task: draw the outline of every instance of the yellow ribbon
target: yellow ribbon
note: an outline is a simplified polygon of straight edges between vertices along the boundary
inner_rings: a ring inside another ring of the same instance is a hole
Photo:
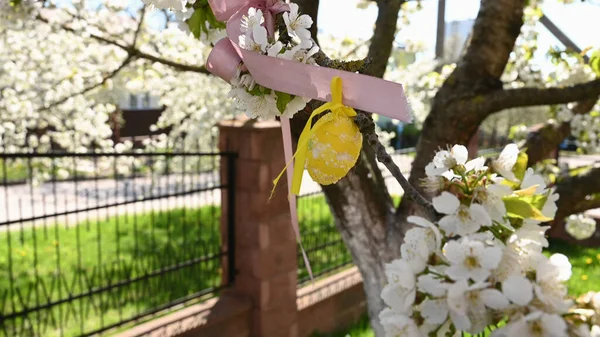
[[[332,101],[324,104],[320,107],[314,110],[310,116],[300,136],[296,152],[281,172],[274,181],[274,185],[270,199],[273,195],[278,182],[294,159],[296,158],[293,175],[291,193],[295,195],[299,195],[302,179],[308,151],[309,141],[313,133],[327,123],[318,123],[312,128],[312,121],[314,117],[327,110],[334,114],[349,117],[353,117],[357,115],[356,111],[352,108],[342,103],[342,78],[335,76],[331,82],[331,89]]]

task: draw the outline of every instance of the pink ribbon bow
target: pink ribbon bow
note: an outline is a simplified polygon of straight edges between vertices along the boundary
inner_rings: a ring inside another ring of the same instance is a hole
[[[220,40],[210,53],[206,63],[207,70],[228,82],[234,78],[241,62],[251,74],[256,83],[264,87],[298,96],[325,101],[331,101],[330,84],[333,77],[340,77],[343,81],[343,104],[368,112],[375,113],[406,122],[411,120],[407,101],[401,84],[391,82],[378,78],[350,72],[311,65],[299,62],[272,57],[241,48],[237,42],[241,33],[241,20],[251,7],[259,9],[264,13],[266,30],[271,38],[274,33],[274,15],[289,10],[289,5],[280,0],[208,0],[210,7],[218,20],[227,22],[226,29],[227,37]],[[312,272],[306,255],[301,243],[297,215],[295,196],[291,196],[292,169],[288,169],[287,174],[289,201],[292,225],[303,254],[305,264],[312,280]],[[285,162],[290,161],[293,155],[289,118],[281,118],[284,146]]]

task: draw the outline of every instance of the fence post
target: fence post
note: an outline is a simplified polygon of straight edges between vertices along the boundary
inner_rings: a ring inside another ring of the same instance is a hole
[[[236,183],[235,185],[236,177],[236,165],[237,155],[231,154],[227,154],[227,191],[230,193],[227,193],[227,238],[228,256],[228,277],[227,279],[229,284],[234,284],[236,273],[236,265],[235,256],[236,252],[235,247],[235,197]]]
[[[294,337],[298,335],[296,298],[297,276],[296,241],[291,227],[287,193],[287,182],[283,178],[277,187],[274,197],[269,201],[273,180],[285,165],[280,124],[275,121],[225,120],[219,124],[219,150],[238,153],[234,185],[224,181],[229,187],[222,195],[222,232],[227,231],[227,237],[233,237],[234,241],[230,247],[235,255],[235,269],[230,266],[224,269],[229,273],[235,272],[235,280],[232,292],[249,297],[253,300],[252,325],[252,337]],[[233,233],[227,230],[228,224],[223,219],[232,211]],[[221,165],[221,177],[225,177],[229,171]],[[227,279],[232,279],[233,275],[227,275]]]

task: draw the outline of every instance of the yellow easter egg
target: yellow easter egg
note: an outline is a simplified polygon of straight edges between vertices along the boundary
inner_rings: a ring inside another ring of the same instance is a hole
[[[322,185],[327,185],[335,183],[345,176],[355,164],[359,156],[362,145],[362,135],[352,118],[334,113],[330,113],[318,120],[313,127],[313,132],[308,142],[308,149],[306,165],[307,170],[314,181]]]

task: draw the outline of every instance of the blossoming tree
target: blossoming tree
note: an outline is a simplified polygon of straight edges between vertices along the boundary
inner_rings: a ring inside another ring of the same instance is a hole
[[[126,151],[132,144],[112,144],[110,122],[123,90],[133,93],[147,92],[159,98],[159,104],[166,107],[156,127],[172,129],[169,139],[159,139],[150,145],[161,147],[178,146],[205,151],[209,151],[211,129],[218,120],[235,112],[231,103],[227,98],[227,84],[209,75],[201,64],[205,53],[209,50],[211,41],[219,38],[216,31],[200,40],[171,28],[159,31],[150,27],[144,19],[147,15],[145,10],[133,15],[128,14],[126,1],[96,1],[97,7],[91,10],[87,1],[72,1],[72,7],[32,1],[0,1],[0,142],[0,150],[10,152],[27,150],[43,152],[56,147],[70,152],[88,151],[91,147],[101,151]],[[201,86],[204,90],[191,90]]]
[[[422,135],[409,179],[405,179],[379,140],[370,114],[342,105],[339,90],[329,105],[331,111],[319,119],[312,128],[336,133],[314,132],[307,144],[302,135],[316,118],[307,117],[323,103],[261,85],[246,67],[238,66],[232,75],[230,97],[252,118],[292,117],[292,135],[311,151],[304,152],[308,170],[318,181],[323,175],[323,188],[337,225],[362,275],[372,324],[378,336],[445,336],[464,333],[478,334],[491,331],[495,336],[588,336],[591,328],[582,314],[573,311],[564,282],[570,277],[570,264],[564,255],[545,256],[547,222],[557,219],[553,230],[564,230],[558,224],[567,216],[600,206],[600,166],[549,179],[533,169],[571,132],[580,137],[582,147],[592,150],[597,147],[599,79],[598,58],[592,58],[589,66],[582,63],[568,67],[562,75],[558,73],[547,83],[537,81],[535,72],[528,70],[527,57],[531,32],[528,22],[540,1],[508,0],[482,0],[467,50],[430,100]],[[378,16],[366,58],[357,61],[333,60],[323,52],[316,37],[319,0],[300,0],[289,4],[271,0],[249,2],[239,25],[239,36],[230,36],[243,52],[384,77],[404,0],[377,0]],[[526,139],[524,144],[509,144],[496,159],[472,158],[464,146],[488,116],[506,109],[532,106],[554,106],[549,112],[557,119]],[[197,37],[221,27],[206,0],[143,0],[152,6],[174,10]],[[386,166],[406,192],[397,208],[387,190],[377,160]],[[593,229],[588,219],[576,215],[567,219],[569,231],[580,239],[589,236]],[[13,16],[34,17],[38,15],[34,2],[12,0]],[[159,58],[130,47],[115,45],[131,56]],[[322,157],[324,152],[343,164],[343,172],[336,171],[341,165],[332,164]],[[331,88],[342,89],[338,77]],[[189,71],[204,72],[201,67]]]

